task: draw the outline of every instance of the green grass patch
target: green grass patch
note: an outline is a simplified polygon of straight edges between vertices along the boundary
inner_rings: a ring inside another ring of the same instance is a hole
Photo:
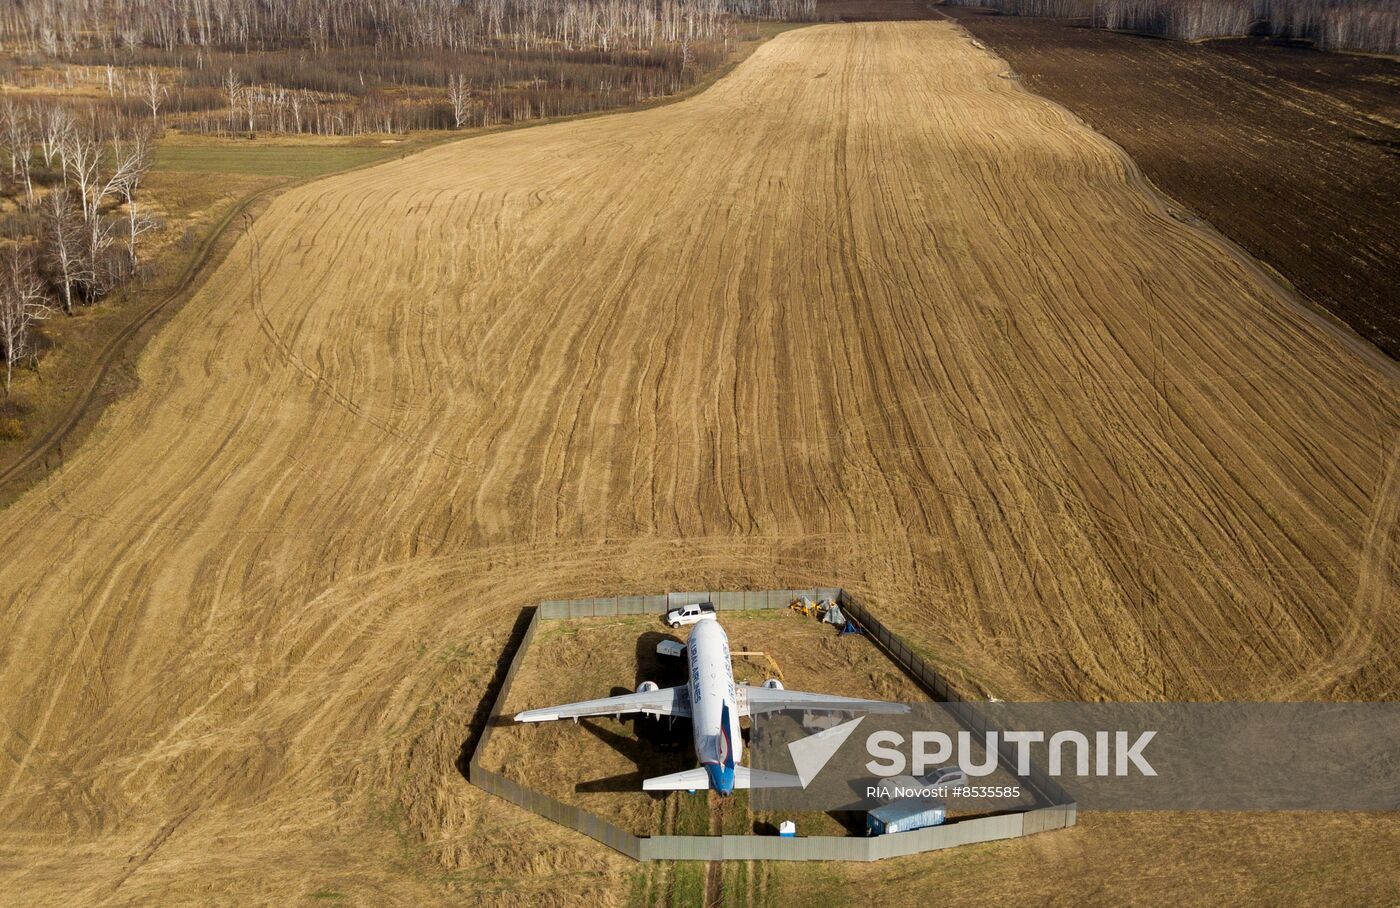
[[[770,874],[763,901],[779,904],[790,904],[798,900],[804,908],[842,908],[851,904],[854,893],[848,885],[845,875],[840,866],[819,862],[776,862],[767,862],[766,868]]]
[[[749,862],[745,861],[734,861],[726,863],[723,869],[723,882],[722,887],[723,905],[738,908],[749,908],[748,878]]]
[[[638,870],[631,874],[631,879],[628,898],[626,904],[627,908],[651,908],[653,903],[652,896],[652,887],[654,880],[654,872],[659,865],[655,862],[641,864]]]
[[[704,904],[705,884],[705,877],[707,870],[707,863],[700,861],[678,861],[674,865],[669,896],[669,905],[679,908],[692,908]]]
[[[686,792],[679,792],[674,796],[679,798],[673,835],[705,836],[710,834],[710,813],[708,792],[702,789],[693,794]]]
[[[745,790],[737,790],[733,794],[723,806],[721,818],[721,833],[725,835],[746,835],[752,832],[752,819],[749,807],[749,792]]]
[[[173,142],[159,144],[153,167],[159,171],[238,174],[260,176],[306,178],[347,169],[387,158],[404,150],[408,143],[385,145],[335,145],[321,144],[297,146],[284,144],[260,143],[254,140],[214,140],[197,143]]]

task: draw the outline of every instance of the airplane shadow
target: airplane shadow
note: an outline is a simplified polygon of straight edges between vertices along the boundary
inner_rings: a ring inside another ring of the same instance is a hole
[[[690,739],[691,726],[688,719],[655,718],[638,716],[626,721],[632,725],[633,735],[620,734],[590,719],[580,719],[579,726],[624,757],[638,768],[634,772],[581,782],[574,787],[577,792],[639,791],[645,779],[685,769],[693,760],[687,760],[687,752],[682,745]],[[665,792],[657,792],[652,795],[657,798],[664,797]]]
[[[827,812],[829,816],[838,822],[851,836],[864,836],[867,832],[866,811],[860,811],[832,810]]]
[[[583,719],[578,723],[590,733],[625,757],[638,768],[633,772],[581,782],[574,787],[580,792],[639,792],[644,779],[689,768],[695,763],[685,746],[692,738],[689,718],[654,717],[635,715],[622,719],[631,726],[632,735],[619,734],[593,720]],[[456,768],[464,778],[469,777],[469,762],[485,728],[514,725],[512,716],[492,716],[491,711],[513,659],[522,643],[534,611],[527,607],[518,615],[506,645],[499,657],[486,691],[474,710],[455,762]],[[663,641],[686,642],[684,638],[658,631],[647,631],[638,637],[636,645],[636,685],[649,680],[664,688],[687,683],[687,663],[684,657],[669,657],[658,654],[657,645]],[[608,693],[612,696],[634,692],[634,688],[615,687]],[[653,792],[655,798],[665,797],[665,792]]]
[[[657,645],[664,641],[673,641],[685,646],[686,640],[673,634],[654,631],[647,631],[638,636],[634,660],[637,667],[634,685],[639,685],[645,681],[651,681],[663,688],[686,684],[687,662],[684,657],[668,657],[658,654]]]
[[[582,793],[631,793],[641,791],[644,780],[650,777],[649,772],[637,771],[579,783],[575,785],[575,791]],[[650,792],[654,799],[660,799],[668,792]]]

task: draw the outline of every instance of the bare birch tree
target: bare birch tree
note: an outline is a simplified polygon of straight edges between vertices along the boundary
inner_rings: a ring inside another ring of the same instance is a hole
[[[34,324],[49,317],[51,310],[44,292],[44,285],[35,268],[31,252],[13,242],[4,262],[4,273],[0,280],[0,352],[5,362],[5,393],[9,396],[14,365],[26,358],[38,358],[33,339]]]
[[[0,108],[0,126],[3,130],[3,140],[9,155],[11,172],[12,177],[24,185],[27,202],[33,202],[34,194],[31,172],[31,163],[34,145],[33,124],[30,110],[6,100]]]
[[[99,267],[102,260],[102,254],[111,242],[111,234],[100,213],[107,184],[101,172],[103,145],[96,137],[94,124],[86,123],[71,129],[61,150],[65,171],[65,181],[76,187],[78,192],[78,207],[82,217],[85,241],[79,248],[82,264],[80,271],[83,276],[79,283],[87,287],[89,299],[97,295],[99,284]],[[71,313],[71,294],[64,299]]]
[[[51,166],[54,158],[58,156],[71,126],[71,121],[66,109],[58,104],[48,108],[41,114],[40,131],[40,150],[46,167]]]
[[[121,196],[126,211],[128,260],[130,268],[134,271],[138,264],[137,244],[140,236],[156,228],[156,221],[149,215],[136,197],[136,191],[151,166],[152,149],[150,137],[139,131],[128,143],[113,142],[113,152],[116,163],[113,179],[116,190]]]
[[[160,106],[168,93],[166,88],[161,84],[158,72],[152,67],[145,70],[143,88],[144,98],[147,106],[150,110],[153,124],[158,124]]]
[[[223,78],[222,86],[227,98],[229,110],[229,128],[232,133],[236,128],[239,101],[242,95],[241,83],[236,73],[230,67]]]
[[[454,128],[460,129],[466,124],[470,103],[470,84],[461,73],[450,77],[448,85],[448,98],[453,110]]]
[[[82,255],[83,241],[83,226],[81,217],[76,210],[68,187],[60,184],[45,196],[43,205],[45,250],[56,275],[62,297],[63,310],[68,314],[73,313],[73,286],[87,284],[93,277],[87,269]]]
[[[108,201],[129,189],[133,192],[150,166],[150,142],[142,133],[132,140],[114,136],[107,146],[96,137],[96,123],[88,123],[69,130],[65,156],[66,174],[78,190],[80,207],[86,234],[83,269],[90,298],[100,294],[104,287],[104,255],[114,242],[112,226],[102,213]]]

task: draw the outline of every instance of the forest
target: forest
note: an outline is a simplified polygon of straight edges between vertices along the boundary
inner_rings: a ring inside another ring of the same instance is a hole
[[[737,39],[753,37],[753,23],[765,19],[801,20],[815,17],[815,0],[662,0],[651,4],[617,0],[411,0],[402,3],[373,0],[104,0],[45,0],[37,3],[10,1],[0,5],[0,46],[8,51],[0,65],[0,80],[33,94],[91,94],[128,113],[148,112],[165,125],[206,133],[280,132],[343,135],[477,126],[608,109],[679,91],[724,60]]]

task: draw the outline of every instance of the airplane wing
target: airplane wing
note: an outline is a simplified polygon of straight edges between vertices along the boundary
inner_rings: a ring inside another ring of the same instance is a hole
[[[740,716],[786,709],[825,710],[870,713],[903,714],[911,710],[907,704],[844,697],[826,694],[746,685],[740,685]]]
[[[751,789],[801,787],[801,781],[796,775],[753,769],[740,765],[734,767],[734,789]],[[710,785],[709,776],[703,766],[669,775],[647,779],[643,782],[643,790],[682,790],[691,791],[708,789]]]
[[[685,687],[672,687],[519,712],[513,718],[518,722],[538,722],[565,719],[641,712],[646,714],[685,717],[690,717],[689,697]]]

